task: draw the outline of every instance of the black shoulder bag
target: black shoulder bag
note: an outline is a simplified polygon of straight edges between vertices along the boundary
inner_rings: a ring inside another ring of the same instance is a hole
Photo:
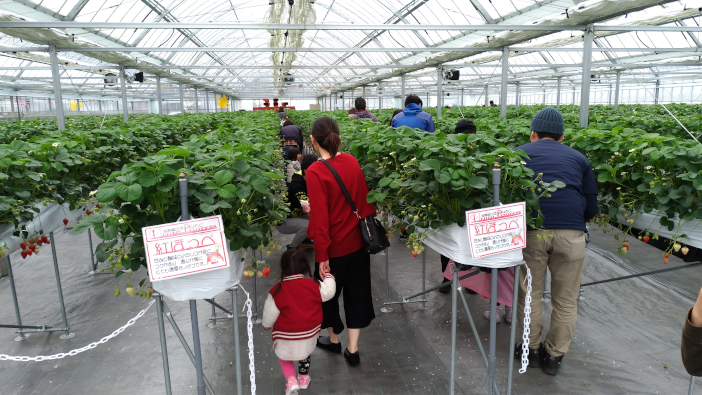
[[[384,227],[381,224],[374,216],[370,215],[364,218],[361,218],[355,205],[350,195],[338,174],[330,164],[326,160],[322,160],[332,173],[337,181],[342,191],[346,197],[353,211],[359,220],[364,250],[371,254],[377,254],[390,246]]]

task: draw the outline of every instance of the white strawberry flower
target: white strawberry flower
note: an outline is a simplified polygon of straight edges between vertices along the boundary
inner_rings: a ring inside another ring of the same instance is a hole
[[[527,163],[526,162],[522,160],[523,161],[520,161],[521,164],[526,165]]]
[[[121,224],[123,224],[124,223],[124,219],[120,219],[117,221]]]
[[[59,142],[54,142],[56,143],[52,143],[52,146],[56,148],[57,148],[61,145],[60,144]]]
[[[630,149],[629,151],[630,153],[635,151],[635,149]]]
[[[95,191],[91,191],[89,194],[89,196],[94,196],[97,192],[97,190],[93,190]]]

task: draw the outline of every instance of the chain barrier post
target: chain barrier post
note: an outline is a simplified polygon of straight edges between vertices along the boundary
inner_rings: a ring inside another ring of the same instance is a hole
[[[191,317],[191,323],[193,335],[193,351],[195,359],[196,374],[197,380],[197,391],[198,395],[206,395],[206,390],[204,380],[204,374],[203,370],[198,319],[197,304],[195,299],[189,301]],[[178,183],[181,208],[181,221],[186,221],[190,219],[188,204],[188,187],[186,178],[184,173],[180,173]],[[181,103],[182,101],[182,83],[181,85]]]
[[[494,394],[495,387],[496,363],[496,339],[497,309],[497,286],[498,269],[492,267],[491,272],[491,283],[490,316],[490,326],[489,349],[488,369],[489,381],[488,385],[489,389],[489,394]],[[500,206],[500,196],[501,170],[498,163],[495,163],[492,171],[493,193],[493,206],[496,207]]]
[[[393,308],[389,304],[389,249],[386,248],[385,251],[385,301],[384,305],[381,309],[381,312],[386,313],[392,312]],[[404,75],[403,78],[404,81]]]
[[[232,308],[233,324],[234,334],[235,356],[235,364],[237,387],[237,395],[243,395],[243,387],[241,373],[241,366],[240,343],[239,325],[238,306],[238,290],[239,286],[237,283],[232,290]]]
[[[96,274],[97,269],[97,265],[95,261],[93,245],[92,240],[92,232],[90,228],[88,228],[89,245],[90,249],[91,267],[91,271],[90,269],[89,274]]]
[[[13,300],[16,317],[17,325],[21,327],[22,326],[21,317],[16,290],[12,268],[10,255],[9,251],[6,256],[7,260],[7,265],[8,273]],[[22,333],[22,329],[17,329],[18,336],[14,337],[14,341],[22,341],[27,339],[31,335]]]
[[[253,283],[253,317],[252,324],[261,324],[263,319],[258,318],[257,292],[257,281],[258,275],[257,277],[258,265],[259,261],[255,254],[257,250],[253,249],[253,257],[256,267],[255,266],[256,271],[253,277],[254,282]],[[263,256],[263,251],[260,251],[261,261]]]
[[[689,385],[688,395],[694,395],[694,388],[695,380],[695,376],[691,376],[690,380]]]
[[[512,379],[514,362],[515,346],[516,346],[515,342],[517,322],[518,302],[519,279],[520,265],[516,265],[514,269],[513,301],[512,316],[510,338],[510,349],[508,359],[508,367],[507,384],[506,395],[511,395],[512,389]]]
[[[60,339],[69,339],[75,336],[75,334],[70,332],[70,327],[68,326],[66,313],[60,278],[59,270],[57,260],[57,256],[55,248],[56,242],[55,244],[53,230],[49,235],[51,243],[52,256],[54,265],[57,288],[59,300],[61,308],[63,323],[63,328],[65,332],[60,337]]]
[[[452,318],[451,333],[451,356],[450,373],[449,394],[452,395],[456,392],[454,391],[455,385],[455,369],[456,347],[457,317],[457,295],[460,290],[460,286],[458,280],[458,272],[455,261],[452,264],[452,290],[451,294],[452,300],[452,309],[451,314]]]

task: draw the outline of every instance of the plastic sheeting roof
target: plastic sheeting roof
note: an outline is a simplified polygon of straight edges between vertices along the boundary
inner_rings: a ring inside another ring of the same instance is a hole
[[[457,25],[564,23],[575,19],[615,25],[646,24],[675,26],[679,23],[699,26],[702,1],[687,2],[640,0],[502,0],[498,1],[484,0],[295,0],[292,10],[286,0],[0,0],[0,13],[8,20],[20,17],[24,20],[48,21],[107,22],[259,23],[270,22],[274,8],[279,10],[272,21],[282,24],[303,22],[321,24],[417,24],[417,30],[399,31],[346,31],[316,30],[304,31],[298,39],[276,37],[266,30],[112,29],[73,29],[46,31],[39,37],[28,29],[0,29],[0,46],[11,47],[47,44],[52,33],[62,40],[94,46],[213,48],[264,48],[268,47],[339,48],[365,47],[370,48],[481,47],[519,43],[519,47],[549,47],[582,48],[582,34],[578,32],[503,32],[487,37],[480,31],[451,31],[421,30],[421,25]],[[214,52],[204,50],[200,52],[98,53],[60,52],[59,59],[67,65],[107,66],[121,63],[161,65],[232,66],[226,69],[187,69],[146,72],[243,97],[270,96],[283,83],[271,77],[281,74],[281,70],[236,68],[242,66],[292,65],[297,66],[331,66],[327,69],[283,69],[297,77],[296,83],[286,86],[287,95],[312,97],[361,85],[382,83],[399,91],[399,78],[373,77],[397,72],[398,66],[429,64],[431,68],[406,71],[408,90],[430,91],[436,87],[436,63],[458,64],[462,77],[458,85],[467,89],[490,82],[500,83],[500,52],[471,53],[406,51],[400,52],[329,53],[305,52],[289,55],[265,53]],[[649,48],[700,47],[700,33],[668,32],[636,32],[616,33],[598,32],[593,47],[628,48],[626,52],[592,52],[593,72],[611,70],[611,63],[692,61],[699,67],[699,58],[691,52],[652,53]],[[561,76],[575,83],[579,81],[582,52],[545,51],[510,54],[510,81],[532,82]],[[50,70],[0,70],[0,85],[31,86],[37,89],[50,89]],[[0,54],[0,67],[45,67],[48,62],[48,53]],[[100,91],[100,80],[95,78],[109,71],[87,71],[63,69],[64,84]],[[131,91],[153,96],[154,85],[145,85]],[[647,67],[639,72],[664,72],[671,68]],[[495,67],[465,67],[466,63],[491,65]],[[371,69],[368,65],[393,65],[386,69]],[[593,20],[609,13],[614,17]],[[331,77],[341,75],[355,76],[343,79]],[[336,64],[358,68],[335,68]]]

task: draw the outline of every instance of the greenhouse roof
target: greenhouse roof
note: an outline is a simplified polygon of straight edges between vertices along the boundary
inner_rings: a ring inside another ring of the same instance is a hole
[[[155,97],[155,75],[162,77],[164,83],[181,83],[243,98],[273,97],[285,92],[288,97],[317,97],[364,86],[383,85],[398,94],[403,75],[407,91],[436,91],[438,67],[461,70],[461,79],[450,86],[454,89],[478,89],[500,80],[502,48],[509,48],[509,82],[528,84],[579,83],[581,78],[584,30],[593,25],[592,73],[608,81],[620,70],[622,78],[640,82],[670,76],[693,78],[700,73],[700,20],[702,1],[689,2],[649,0],[498,0],[357,0],[353,2],[335,0],[67,0],[0,0],[0,87],[51,92],[53,88],[48,45],[57,47],[63,89],[98,95],[109,95],[103,78],[121,65],[130,73],[142,70],[146,75],[145,84],[131,83],[129,93],[132,97]]]

